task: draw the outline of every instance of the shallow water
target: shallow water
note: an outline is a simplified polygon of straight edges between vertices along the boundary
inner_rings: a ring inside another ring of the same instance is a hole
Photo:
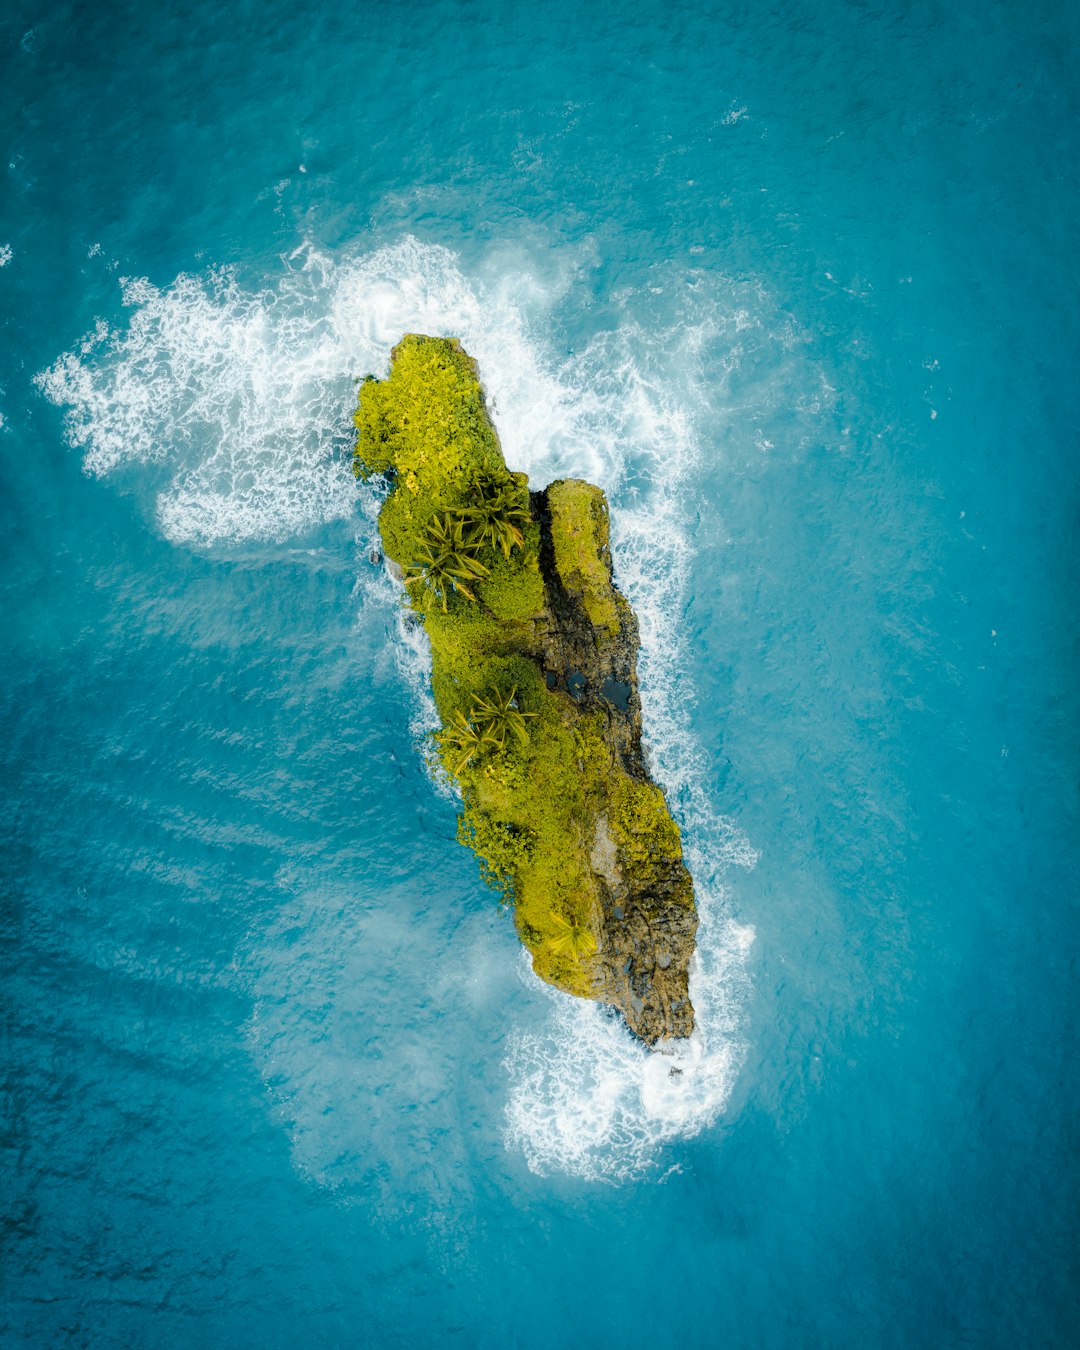
[[[1077,19],[1059,6],[617,10],[450,4],[356,12],[202,3],[172,9],[11,6],[0,19],[6,190],[0,200],[0,438],[4,551],[2,1303],[4,1345],[610,1345],[631,1337],[663,1346],[1067,1346],[1079,1319],[1076,1260],[1076,642],[1066,590],[1075,574]],[[646,1055],[612,1019],[533,980],[508,920],[455,840],[454,796],[424,762],[431,711],[423,640],[402,621],[393,582],[368,560],[378,502],[347,470],[354,386],[407,330],[454,333],[479,361],[508,460],[536,485],[573,473],[603,484],[611,501],[617,576],[638,611],[648,753],[682,826],[702,915],[695,1040],[670,1056]]]

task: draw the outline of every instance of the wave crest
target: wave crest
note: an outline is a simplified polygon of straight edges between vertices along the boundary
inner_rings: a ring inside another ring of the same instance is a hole
[[[123,282],[123,300],[133,311],[125,330],[101,325],[36,378],[45,395],[65,409],[65,432],[91,474],[110,474],[132,463],[163,466],[155,510],[162,531],[177,543],[204,544],[282,538],[361,511],[361,530],[374,531],[377,500],[349,472],[355,378],[386,371],[390,348],[407,330],[456,335],[478,361],[508,462],[540,484],[565,475],[588,477],[610,495],[616,578],[637,612],[641,631],[640,678],[649,757],[681,826],[702,919],[690,988],[699,1020],[692,1040],[650,1053],[602,1008],[547,990],[540,1024],[517,1028],[510,1040],[505,1138],[536,1169],[618,1181],[656,1168],[665,1144],[703,1129],[725,1108],[743,1053],[739,1032],[752,932],[734,923],[724,885],[731,866],[753,866],[755,852],[709,798],[705,760],[693,734],[694,685],[681,625],[689,597],[705,450],[720,445],[720,429],[766,451],[771,421],[816,415],[821,382],[792,355],[799,343],[791,325],[758,289],[696,274],[622,298],[625,319],[570,356],[556,357],[540,338],[571,282],[541,282],[525,268],[509,268],[485,282],[468,278],[449,251],[408,239],[361,257],[335,261],[302,245],[271,286],[249,290],[227,269],[182,276],[162,290],[141,279]],[[396,656],[415,693],[414,735],[420,740],[432,724],[426,646],[406,624],[396,640]],[[393,605],[388,578],[366,573],[358,588],[362,605]],[[304,1150],[305,1095],[300,1086],[290,1097],[295,1147]],[[735,386],[744,361],[755,377],[745,388]],[[333,1045],[303,1051],[334,1056]],[[325,1115],[322,1097],[310,1109]]]

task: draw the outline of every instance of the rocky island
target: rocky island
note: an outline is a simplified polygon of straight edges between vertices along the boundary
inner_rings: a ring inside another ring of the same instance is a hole
[[[387,379],[365,378],[359,389],[355,467],[359,476],[386,475],[392,485],[378,518],[383,548],[431,638],[433,695],[443,726],[436,739],[440,760],[461,790],[459,838],[476,852],[486,879],[513,906],[517,930],[538,976],[571,994],[601,1000],[619,1010],[633,1032],[647,1043],[690,1035],[695,1021],[687,983],[697,924],[691,878],[682,860],[679,830],[643,760],[636,664],[639,632],[630,606],[613,584],[606,500],[601,488],[571,478],[530,493],[525,474],[509,472],[488,412],[476,365],[455,339],[406,335],[394,350]]]

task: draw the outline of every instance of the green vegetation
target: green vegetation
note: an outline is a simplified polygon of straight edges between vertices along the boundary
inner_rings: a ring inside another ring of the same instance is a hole
[[[610,585],[608,571],[600,555],[608,549],[608,524],[603,492],[599,488],[571,480],[554,483],[549,493],[556,570],[566,590],[580,599],[591,621],[615,634],[619,626],[619,614],[615,596]]]
[[[448,613],[448,598],[458,592],[475,603],[476,597],[469,584],[489,576],[489,570],[477,557],[481,544],[467,533],[463,518],[448,512],[432,519],[421,533],[418,558],[404,568],[406,586],[419,586],[420,605],[427,611],[439,600],[443,613]]]
[[[480,545],[487,543],[498,546],[508,561],[514,547],[525,548],[523,528],[529,523],[530,515],[525,499],[512,481],[501,480],[493,476],[485,476],[476,480],[474,487],[475,495],[472,505],[462,510],[461,517],[469,532],[469,537]]]
[[[453,772],[459,775],[468,764],[488,751],[500,753],[516,745],[527,747],[529,738],[525,719],[535,717],[535,713],[521,711],[516,705],[516,686],[505,696],[496,691],[485,697],[474,697],[468,716],[456,709],[450,724],[439,739],[453,761]]]
[[[539,559],[540,527],[530,512],[526,477],[507,471],[485,404],[475,365],[455,340],[408,335],[395,348],[386,380],[366,379],[359,388],[355,465],[358,475],[388,473],[394,483],[378,522],[386,554],[402,571],[410,604],[424,616],[433,656],[432,688],[443,726],[435,741],[442,763],[461,788],[463,806],[458,836],[477,853],[486,879],[514,906],[517,925],[538,974],[572,993],[589,996],[599,988],[598,936],[603,933],[598,888],[589,857],[601,816],[629,864],[649,870],[680,854],[678,832],[656,787],[628,776],[609,748],[602,713],[587,714],[565,693],[549,690],[535,659],[549,617]],[[619,629],[621,597],[615,598],[596,548],[607,549],[607,522],[602,493],[584,482],[554,484],[549,494],[556,565],[566,587],[579,595],[591,620],[614,634]]]
[[[550,917],[555,929],[555,934],[550,943],[552,949],[558,953],[571,955],[578,959],[596,954],[597,944],[592,932],[577,921],[569,921],[552,910]]]
[[[681,843],[678,829],[668,810],[661,790],[653,784],[620,776],[611,787],[609,828],[622,854],[639,872],[654,873],[665,864],[681,858]]]

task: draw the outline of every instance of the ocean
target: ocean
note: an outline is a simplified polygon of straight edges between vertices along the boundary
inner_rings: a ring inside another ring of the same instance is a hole
[[[1074,1346],[1080,1324],[1078,1062],[1077,446],[1080,10],[1058,3],[672,5],[437,3],[397,6],[8,3],[0,17],[0,463],[2,467],[0,1339],[5,1347],[669,1347],[854,1350]],[[375,549],[380,490],[350,473],[356,380],[385,373],[392,345],[407,331],[457,336],[478,362],[508,463],[533,485],[584,476],[609,494],[616,578],[639,615],[646,751],[681,827],[701,914],[692,1042],[651,1055],[612,1016],[536,981],[506,913],[455,836],[457,802],[429,765],[428,653]]]

